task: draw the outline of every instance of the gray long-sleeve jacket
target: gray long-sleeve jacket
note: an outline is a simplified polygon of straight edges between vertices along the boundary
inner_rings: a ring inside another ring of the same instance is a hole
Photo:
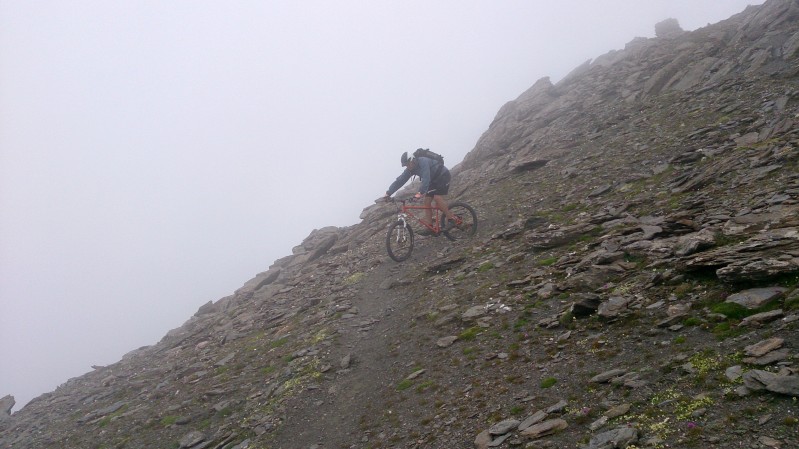
[[[422,184],[420,188],[420,193],[426,194],[429,188],[432,177],[439,173],[441,168],[443,168],[443,164],[435,160],[425,157],[418,157],[415,159],[417,162],[413,170],[406,168],[402,174],[391,184],[386,193],[390,196],[399,189],[414,175],[420,177]]]

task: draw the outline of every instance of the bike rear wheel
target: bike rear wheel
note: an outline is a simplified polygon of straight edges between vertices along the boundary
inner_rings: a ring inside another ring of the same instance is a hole
[[[414,241],[414,236],[411,227],[402,221],[398,221],[389,226],[386,241],[386,246],[388,254],[394,261],[401,262],[409,258],[413,249]]]
[[[477,214],[471,206],[465,203],[459,202],[455,202],[448,206],[450,211],[455,217],[455,222],[450,229],[443,232],[445,236],[452,241],[458,240],[473,236],[476,232],[477,228]],[[442,226],[446,225],[446,217],[442,217]]]

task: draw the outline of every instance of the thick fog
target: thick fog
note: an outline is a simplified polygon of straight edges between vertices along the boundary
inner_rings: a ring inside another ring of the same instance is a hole
[[[180,326],[204,303],[230,295],[245,282],[287,254],[315,228],[352,225],[401,172],[400,153],[424,146],[443,154],[451,167],[461,160],[487,128],[499,108],[546,75],[556,82],[581,63],[624,45],[637,36],[654,37],[654,24],[672,16],[688,31],[728,18],[758,0],[552,0],[250,1],[49,1],[1,0],[0,5],[0,396],[14,394],[20,406],[95,366],[114,363],[131,350],[158,342],[169,330]]]

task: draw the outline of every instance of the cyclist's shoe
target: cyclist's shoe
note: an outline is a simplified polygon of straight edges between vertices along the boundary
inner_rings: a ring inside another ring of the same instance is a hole
[[[457,223],[452,219],[447,219],[442,230],[442,232],[446,232],[456,227]]]

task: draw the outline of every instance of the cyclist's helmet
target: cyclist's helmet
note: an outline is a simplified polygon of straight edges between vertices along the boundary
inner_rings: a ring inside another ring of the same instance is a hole
[[[401,166],[406,167],[414,158],[413,154],[409,155],[408,152],[404,152],[401,157]]]

